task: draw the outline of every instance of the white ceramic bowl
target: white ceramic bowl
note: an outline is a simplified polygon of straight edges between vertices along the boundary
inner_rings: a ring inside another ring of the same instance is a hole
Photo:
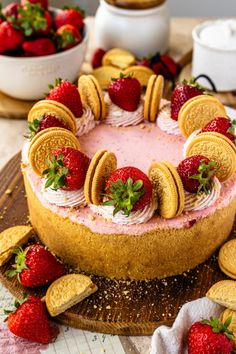
[[[10,96],[24,100],[37,100],[43,98],[46,91],[48,91],[48,84],[54,83],[55,79],[59,77],[74,82],[78,76],[82,62],[83,63],[87,47],[88,39],[88,27],[85,23],[84,32],[84,37],[82,42],[76,46],[68,50],[51,55],[46,56],[25,58],[0,55],[0,91]],[[51,10],[55,12],[59,10],[55,9]]]
[[[165,53],[168,47],[170,28],[170,20],[166,2],[159,6],[153,8],[142,10],[132,10],[120,8],[110,5],[105,0],[100,0],[100,5],[96,14],[95,21],[95,35],[96,45],[107,50],[116,47],[124,48],[131,51],[138,57],[142,57],[152,55],[158,52]]]
[[[223,92],[236,90],[236,47],[226,46],[223,37],[219,38],[216,33],[214,43],[210,37],[207,43],[201,36],[203,30],[207,29],[208,26],[224,24],[226,20],[218,20],[216,21],[211,21],[205,22],[195,27],[192,34],[193,35],[194,47],[193,56],[192,75],[195,77],[202,74],[208,75],[214,83],[217,90]],[[200,79],[199,82],[208,89],[212,88],[205,79]],[[225,34],[221,31],[220,31],[221,35]]]

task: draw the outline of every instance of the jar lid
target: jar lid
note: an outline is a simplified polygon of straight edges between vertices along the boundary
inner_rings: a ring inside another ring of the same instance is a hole
[[[128,9],[146,9],[159,6],[163,4],[166,0],[104,0],[111,5]]]

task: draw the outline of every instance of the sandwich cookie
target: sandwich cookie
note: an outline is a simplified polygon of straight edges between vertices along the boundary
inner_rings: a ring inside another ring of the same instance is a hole
[[[194,97],[186,102],[181,108],[178,115],[178,120],[180,129],[183,136],[187,139],[195,130],[202,129],[207,124],[215,117],[228,117],[224,107],[220,101],[216,97],[208,95],[200,95],[195,97]]]
[[[71,147],[80,150],[80,145],[79,141],[72,132],[62,128],[50,128],[43,130],[36,135],[35,135],[30,144],[28,153],[29,159],[30,164],[34,172],[39,175],[42,176],[43,171],[49,167],[46,162],[47,158],[51,155],[52,151],[58,148],[67,147]]]
[[[70,131],[74,134],[76,133],[76,119],[73,113],[64,105],[56,101],[50,100],[41,100],[36,103],[31,109],[28,114],[28,122],[32,122],[36,119],[40,121],[44,116],[49,115],[55,116],[58,119],[63,121]]]
[[[124,70],[124,74],[126,75],[130,75],[135,78],[139,81],[141,86],[144,87],[146,87],[151,76],[156,74],[154,72],[154,71],[147,67],[143,66],[132,66]]]
[[[223,273],[224,273],[231,278],[236,279],[236,239],[233,239],[224,244],[221,248],[219,254],[218,260],[219,266]]]
[[[88,276],[83,275],[79,274],[69,274],[59,278],[50,285],[46,293],[45,299],[47,308],[50,315],[54,317],[64,312],[68,309],[80,302],[93,293],[97,291],[97,287]]]
[[[115,78],[120,77],[121,70],[113,66],[109,65],[107,66],[102,66],[98,68],[95,69],[92,73],[92,74],[96,79],[100,85],[103,90],[108,90],[112,78]]]
[[[31,226],[19,225],[20,226],[15,226],[4,230],[4,231],[0,233],[0,266],[1,266],[7,262],[11,257],[12,256],[13,252],[16,248],[21,247],[26,243],[27,243],[30,237],[34,234],[34,230]]]
[[[154,122],[156,121],[160,105],[161,99],[163,95],[164,85],[164,80],[163,76],[152,75],[149,79],[148,83],[147,88],[144,105],[144,118],[150,122]]]
[[[234,311],[230,309],[225,309],[220,316],[220,320],[223,324],[229,317],[231,317],[231,321],[228,327],[227,328],[231,333],[232,331],[232,340],[234,344],[234,348],[236,345],[236,311]]]
[[[197,155],[202,155],[206,157],[210,160],[216,162],[216,166],[217,170],[216,175],[220,181],[224,181],[228,179],[232,176],[236,169],[236,148],[234,144],[226,137],[220,133],[212,132],[202,133],[195,136],[189,144],[186,149],[186,157]]]
[[[109,65],[117,67],[121,69],[124,69],[135,64],[136,61],[134,55],[130,52],[126,50],[118,48],[114,48],[110,50],[104,55],[104,56],[102,60],[102,65],[105,66]]]
[[[230,280],[222,280],[213,285],[208,291],[206,295],[206,297],[215,302],[227,308],[231,309],[235,311],[236,309],[236,281]]]
[[[106,150],[99,150],[93,157],[90,163],[86,176],[84,187],[84,191],[85,197],[87,204],[91,204],[98,205],[101,203],[103,188],[104,190],[105,183],[109,176],[116,170],[117,166],[117,160],[115,154]]]
[[[102,90],[96,78],[92,75],[83,75],[79,78],[78,85],[79,93],[80,93],[82,101],[88,106],[90,107],[95,118],[95,120],[101,120],[105,119],[106,115],[106,107],[103,95]]]
[[[158,210],[161,217],[168,219],[178,216],[183,212],[184,206],[184,200],[185,196],[183,187],[182,182],[175,167],[166,161],[161,162],[152,164],[149,170],[149,177],[153,187],[154,196],[158,201]]]

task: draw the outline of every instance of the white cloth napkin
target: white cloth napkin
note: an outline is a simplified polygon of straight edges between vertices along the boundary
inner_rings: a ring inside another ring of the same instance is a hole
[[[156,329],[154,333],[152,338],[151,349],[151,354],[187,354],[187,342],[186,344],[187,334],[189,329],[192,324],[203,319],[208,319],[212,316],[218,317],[224,308],[217,304],[211,301],[204,297],[200,299],[187,303],[182,307],[176,319],[171,328],[166,326],[161,326]]]

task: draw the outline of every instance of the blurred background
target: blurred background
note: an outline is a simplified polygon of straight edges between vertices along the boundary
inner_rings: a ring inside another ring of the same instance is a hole
[[[211,16],[222,17],[236,16],[236,0],[225,0],[223,1],[217,0],[169,0],[168,1],[170,12],[172,16],[185,17],[193,17],[198,16],[207,17]],[[94,15],[99,4],[99,0],[49,0],[52,6],[61,7],[65,4],[77,4],[85,9],[88,15]],[[4,5],[12,1],[9,0],[4,0],[2,5]]]

